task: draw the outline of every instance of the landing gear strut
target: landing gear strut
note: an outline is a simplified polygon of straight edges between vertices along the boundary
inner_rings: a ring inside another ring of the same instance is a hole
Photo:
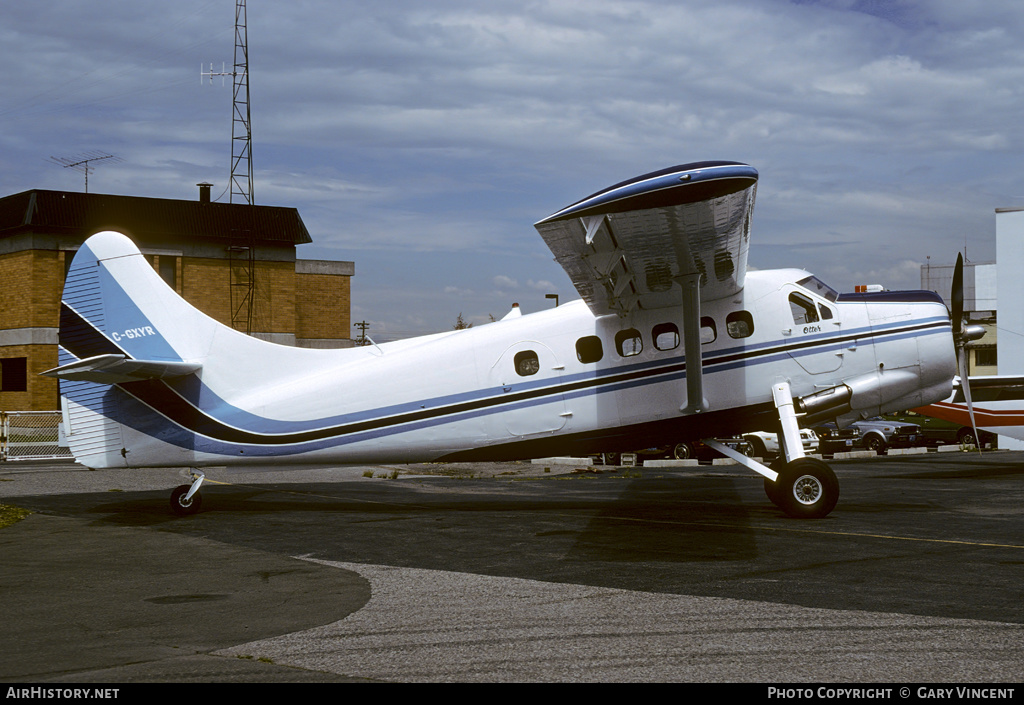
[[[779,436],[782,453],[765,475],[765,491],[768,498],[788,515],[797,518],[820,518],[828,515],[835,508],[839,494],[839,486],[835,474],[827,464],[820,460],[804,456],[792,395],[788,383],[782,382],[773,385],[773,400],[779,413],[781,432]]]
[[[199,489],[205,479],[205,475],[199,471],[193,470],[189,473],[193,480],[191,484],[180,485],[171,492],[170,503],[172,511],[179,516],[193,515],[200,511],[202,499]]]

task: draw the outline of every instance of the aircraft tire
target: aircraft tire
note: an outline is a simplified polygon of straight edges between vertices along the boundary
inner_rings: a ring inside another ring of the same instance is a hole
[[[764,488],[767,498],[776,506],[780,506],[781,497],[780,496],[780,484],[765,478],[764,483]],[[769,464],[769,468],[780,474],[786,462],[782,456],[778,456]]]
[[[827,464],[815,458],[804,457],[795,460],[785,465],[779,472],[779,476],[776,481],[778,497],[777,505],[788,515],[795,518],[821,518],[826,516],[835,508],[839,495],[839,485],[834,473]]]
[[[171,508],[174,514],[181,516],[186,516],[198,513],[202,505],[201,493],[197,492],[188,500],[185,500],[185,496],[188,492],[191,486],[186,484],[179,486],[172,491],[170,499]]]

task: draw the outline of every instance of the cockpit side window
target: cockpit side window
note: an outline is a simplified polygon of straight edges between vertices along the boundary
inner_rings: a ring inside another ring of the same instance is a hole
[[[789,302],[795,325],[801,325],[818,322],[819,318],[816,305],[808,298],[798,293],[792,293],[789,297]]]

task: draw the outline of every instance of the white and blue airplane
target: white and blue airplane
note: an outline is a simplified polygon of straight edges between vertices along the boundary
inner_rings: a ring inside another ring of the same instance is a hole
[[[758,172],[746,163],[711,161],[676,166],[621,182],[573,204],[534,224],[583,299],[525,316],[517,308],[493,324],[377,345],[336,350],[297,349],[258,340],[219,323],[192,307],[165,284],[127,237],[111,230],[93,235],[79,249],[67,274],[60,319],[60,366],[43,374],[59,378],[66,437],[77,461],[91,468],[190,468],[192,482],[174,489],[170,504],[179,515],[199,511],[203,467],[236,465],[377,464],[434,461],[492,461],[629,450],[701,439],[764,477],[767,496],[791,517],[824,517],[832,511],[840,494],[836,476],[824,461],[804,456],[798,428],[825,418],[844,424],[891,410],[922,407],[950,396],[959,346],[969,337],[935,293],[919,291],[839,294],[810,273],[799,269],[748,272],[747,259]],[[770,468],[712,440],[754,430],[779,432],[784,454]]]

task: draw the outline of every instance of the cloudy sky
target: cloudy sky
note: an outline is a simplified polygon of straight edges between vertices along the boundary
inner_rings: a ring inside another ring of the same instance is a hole
[[[1018,0],[683,0],[674,2],[445,0],[360,2],[303,0],[284,3],[255,0],[247,5],[256,202],[298,208],[314,239],[300,257],[354,260],[353,321],[368,320],[370,337],[385,340],[450,328],[458,315],[481,324],[519,301],[526,312],[550,306],[544,294],[577,297],[531,223],[606,185],[667,166],[706,159],[746,161],[761,172],[750,259],[751,267],[803,266],[843,291],[861,282],[917,289],[920,263],[951,263],[959,250],[978,263],[995,259],[994,208],[1024,205],[1024,9]],[[192,199],[199,181],[212,181],[214,198],[227,189],[230,169],[231,82],[200,80],[201,69],[233,62],[235,3],[230,0],[179,0],[168,4],[131,0],[37,0],[6,5],[0,28],[0,195],[32,189],[84,190],[84,176],[49,160],[99,151],[118,156],[90,175],[89,192]]]

